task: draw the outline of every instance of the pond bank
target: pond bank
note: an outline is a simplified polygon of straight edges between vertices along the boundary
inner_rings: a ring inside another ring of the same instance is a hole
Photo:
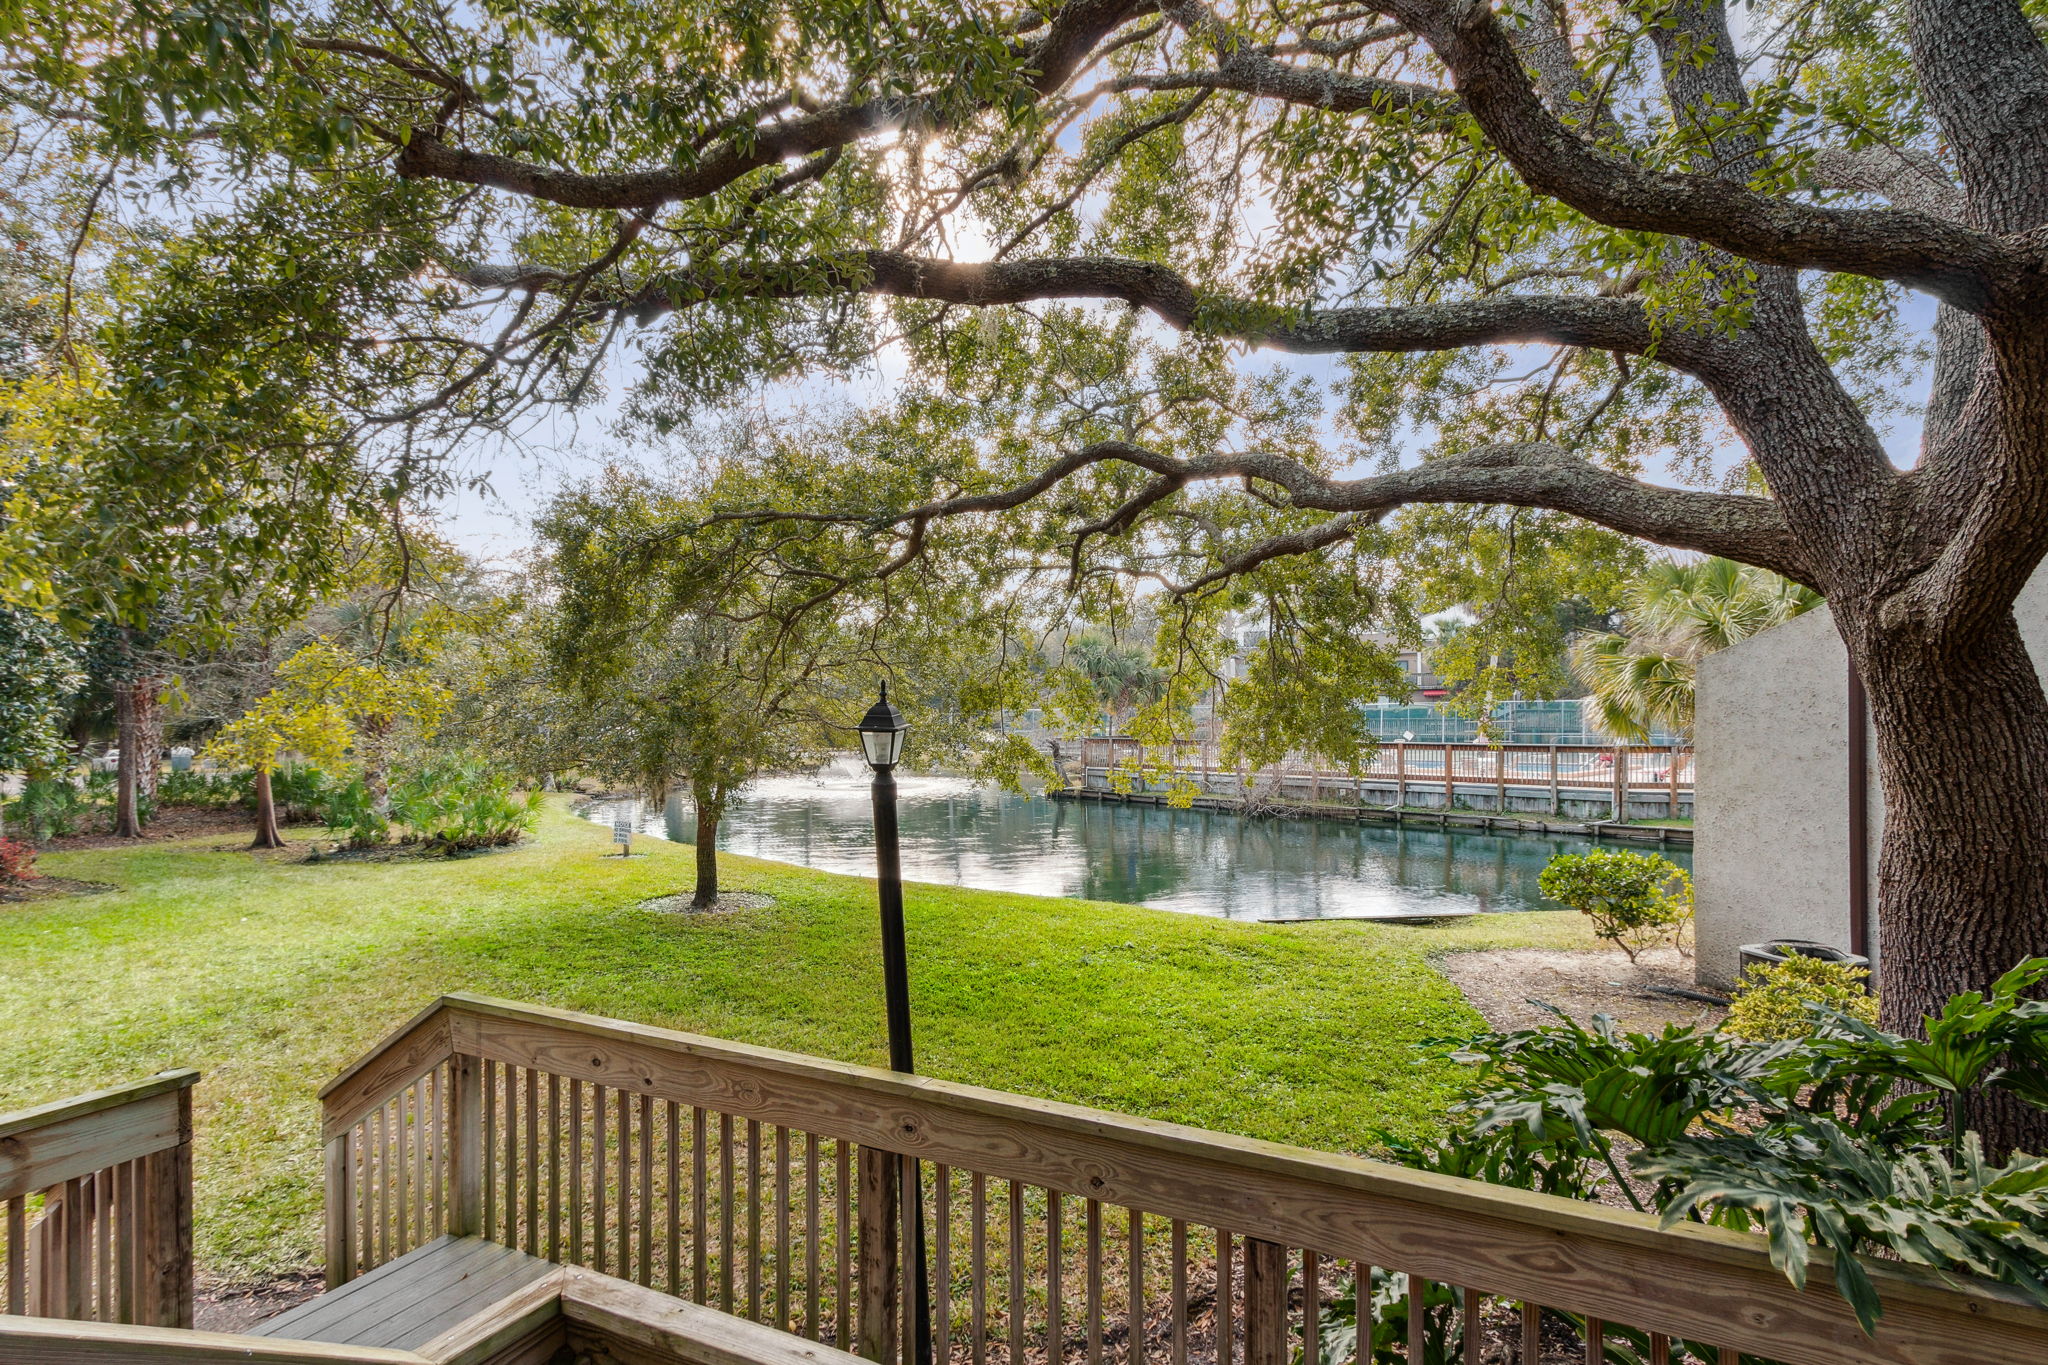
[[[1605,839],[1689,849],[1693,843],[1693,831],[1689,824],[1641,823],[1620,824],[1610,821],[1571,821],[1429,807],[1391,808],[1328,803],[1260,803],[1255,814],[1286,819],[1313,819],[1466,828],[1489,832],[1552,835],[1600,840]],[[1090,786],[1047,791],[1051,799],[1172,807],[1171,797],[1161,792],[1120,793]],[[1200,794],[1187,808],[1245,815],[1248,803],[1234,798]]]

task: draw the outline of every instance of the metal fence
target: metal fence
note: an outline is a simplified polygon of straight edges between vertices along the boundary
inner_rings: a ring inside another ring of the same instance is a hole
[[[1484,738],[1508,744],[1612,745],[1613,739],[1588,727],[1578,699],[1542,701],[1514,700],[1498,704],[1487,713]],[[1470,743],[1482,741],[1480,720],[1473,716],[1450,714],[1438,704],[1369,703],[1362,708],[1373,733],[1384,742]],[[1668,748],[1681,740],[1676,736],[1659,730],[1653,733],[1648,747]]]

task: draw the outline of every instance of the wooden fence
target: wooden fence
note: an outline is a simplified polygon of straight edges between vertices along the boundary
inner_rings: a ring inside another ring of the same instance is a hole
[[[1818,1251],[1807,1289],[1792,1288],[1754,1236],[1690,1225],[1663,1231],[1647,1216],[1322,1153],[548,1009],[451,995],[402,1029],[323,1092],[330,1280],[341,1283],[441,1230],[475,1234],[651,1287],[882,1361],[909,1360],[902,1250],[910,1241],[907,1208],[891,1203],[890,1166],[912,1157],[923,1163],[937,1358],[960,1365],[1079,1361],[1167,1365],[1371,1365],[1371,1353],[1326,1333],[1340,1296],[1360,1280],[1380,1290],[1382,1325],[1407,1312],[1405,1361],[1648,1362],[1938,1365],[2048,1359],[2048,1316],[2002,1288],[1871,1265],[1887,1310],[1876,1339],[1863,1337]]]
[[[0,1208],[4,1208],[4,1229],[0,1229],[0,1310],[8,1315],[186,1328],[192,1323],[192,1241],[191,1090],[198,1073],[182,1069],[102,1092],[0,1117]]]
[[[1422,798],[1447,810],[1464,805],[1506,812],[1511,798],[1559,813],[1564,800],[1603,802],[1611,819],[1624,819],[1631,803],[1651,805],[1674,818],[1693,795],[1693,753],[1684,747],[1483,744],[1390,742],[1380,746],[1355,775],[1301,754],[1254,773],[1222,767],[1215,744],[1188,741],[1173,745],[1170,755],[1148,752],[1137,739],[1119,736],[1088,738],[1083,743],[1083,765],[1087,769],[1136,771],[1148,762],[1158,764],[1165,780],[1184,780],[1204,790],[1226,787],[1292,794],[1313,803],[1329,799],[1367,805],[1366,785],[1386,793],[1381,803],[1397,809]]]

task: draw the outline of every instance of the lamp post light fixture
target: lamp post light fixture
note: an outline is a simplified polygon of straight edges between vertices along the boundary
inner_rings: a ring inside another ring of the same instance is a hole
[[[900,759],[908,723],[889,699],[885,680],[878,700],[858,725],[864,758],[873,772],[872,790],[887,1026],[891,1070],[914,1073],[894,769]],[[909,1199],[910,1252],[912,1265],[912,1317],[916,1365],[932,1365],[932,1343],[920,1164],[912,1156],[899,1157],[897,1176],[900,1196]]]

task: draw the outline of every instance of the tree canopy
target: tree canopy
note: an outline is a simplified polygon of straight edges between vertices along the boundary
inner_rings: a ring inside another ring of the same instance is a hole
[[[588,402],[616,354],[633,362],[632,416],[663,429],[772,380],[901,360],[886,478],[829,485],[814,502],[721,509],[858,533],[887,565],[931,554],[944,521],[1001,518],[1012,571],[1139,577],[1199,614],[1240,575],[1284,609],[1329,600],[1397,615],[1419,583],[1483,585],[1473,659],[1537,658],[1485,633],[1546,616],[1567,589],[1615,585],[1611,532],[1767,568],[1823,593],[1869,693],[1887,802],[1880,924],[1886,1010],[1901,1025],[2048,944],[2048,706],[2011,609],[2048,548],[2048,72],[2040,0],[1766,0],[1731,14],[1719,0],[1581,0],[1577,3],[1068,0],[1060,4],[490,3],[450,8],[420,0],[29,0],[0,14],[23,117],[79,130],[125,190],[184,196],[188,226],[106,338],[106,390],[130,424],[119,457],[226,547],[310,490],[357,488],[338,464],[368,458],[388,491],[447,477],[426,452],[536,402]],[[1938,305],[1919,464],[1898,469],[1879,434],[1922,356],[1899,311],[1908,292]],[[1242,356],[1249,349],[1343,357],[1336,401]],[[1726,445],[1751,465],[1721,487],[1711,466]],[[230,487],[252,511],[210,517]]]

